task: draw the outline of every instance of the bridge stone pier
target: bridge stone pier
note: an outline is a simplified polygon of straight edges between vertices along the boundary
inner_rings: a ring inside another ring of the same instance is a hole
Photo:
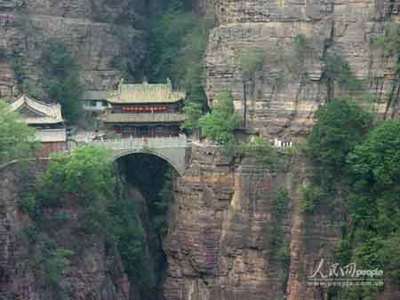
[[[89,143],[112,149],[113,155],[115,159],[128,155],[136,153],[145,153],[154,155],[160,157],[174,167],[175,170],[182,176],[185,171],[190,148],[190,144],[185,136],[183,135],[179,137],[132,138],[128,138],[109,140],[98,140],[92,141]]]

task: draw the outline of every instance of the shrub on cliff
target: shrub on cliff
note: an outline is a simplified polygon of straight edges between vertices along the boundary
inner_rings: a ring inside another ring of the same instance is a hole
[[[200,120],[200,124],[204,134],[213,141],[219,144],[223,145],[227,145],[235,143],[235,139],[234,130],[239,126],[240,118],[236,113],[234,109],[233,100],[232,96],[230,92],[224,91],[219,94],[213,107],[210,113],[204,116]]]
[[[11,160],[27,157],[32,154],[34,150],[38,148],[39,144],[34,139],[34,134],[35,132],[33,128],[29,127],[20,120],[18,114],[11,111],[8,105],[2,100],[0,100],[0,164],[4,163]]]

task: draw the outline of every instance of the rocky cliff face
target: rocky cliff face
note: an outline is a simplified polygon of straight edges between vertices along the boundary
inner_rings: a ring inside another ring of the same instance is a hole
[[[353,1],[331,0],[326,1],[256,0],[237,1],[229,0],[214,0],[215,10],[219,24],[211,33],[206,59],[207,79],[207,93],[211,102],[222,89],[232,90],[237,109],[243,116],[245,103],[243,99],[247,99],[247,127],[255,128],[265,135],[280,136],[301,134],[307,132],[312,124],[312,116],[317,107],[329,96],[334,97],[340,94],[340,90],[331,91],[324,80],[327,56],[334,53],[349,63],[352,72],[361,83],[364,91],[364,95],[373,96],[376,110],[389,116],[391,108],[386,108],[388,92],[393,84],[393,62],[384,60],[381,52],[372,47],[372,41],[383,32],[384,28],[390,21],[397,22],[398,1],[383,1],[367,0]],[[251,87],[242,75],[239,58],[242,53],[253,47],[261,48],[264,52],[265,57],[262,69],[257,71]],[[299,72],[295,58],[298,54],[294,48],[294,40],[299,34],[307,38],[309,49],[306,54],[307,58],[301,63]],[[361,97],[360,93],[354,93]]]
[[[250,300],[281,299],[286,296],[290,299],[324,299],[317,295],[318,290],[307,287],[306,278],[312,272],[315,262],[322,257],[329,257],[334,246],[340,236],[339,228],[334,220],[334,213],[321,207],[315,215],[306,220],[298,207],[298,189],[305,179],[307,169],[300,158],[296,159],[290,171],[276,173],[249,161],[235,167],[230,160],[211,147],[193,147],[191,165],[187,174],[179,179],[176,192],[175,215],[175,224],[171,224],[170,232],[164,245],[169,265],[164,290],[165,300],[233,300],[246,299]],[[289,191],[287,206],[283,214],[279,218],[274,204],[279,190]]]
[[[0,97],[10,97],[16,92],[15,87],[17,83],[11,64],[13,57],[19,57],[26,77],[37,83],[41,76],[39,59],[48,40],[60,38],[76,58],[82,72],[82,80],[89,89],[107,89],[117,82],[121,73],[121,64],[126,57],[132,57],[132,67],[134,68],[142,62],[145,50],[144,33],[139,28],[143,18],[144,0],[119,0],[115,1],[99,0],[67,0],[63,1],[47,0],[43,1],[35,0],[0,0]]]
[[[21,208],[21,200],[29,195],[29,189],[35,185],[35,175],[40,174],[45,166],[44,162],[38,162],[28,167],[15,164],[0,168],[0,299],[55,299],[55,295],[49,280],[50,272],[57,271],[60,261],[53,260],[53,266],[47,269],[48,273],[43,273],[43,263],[48,264],[53,257],[45,257],[43,262],[40,258],[42,254],[35,249],[38,245],[37,241],[46,245],[47,242],[40,233],[38,234],[30,218]],[[130,286],[123,269],[118,253],[107,252],[104,246],[104,236],[95,236],[79,235],[79,217],[80,209],[71,202],[69,206],[62,211],[57,209],[41,212],[46,218],[48,222],[46,226],[58,244],[67,249],[74,249],[69,264],[62,273],[61,277],[56,280],[63,280],[56,283],[62,285],[69,296],[59,295],[56,299],[68,299],[129,300]],[[56,221],[63,215],[69,217],[69,221],[63,224],[61,231]],[[31,242],[35,241],[35,247]]]

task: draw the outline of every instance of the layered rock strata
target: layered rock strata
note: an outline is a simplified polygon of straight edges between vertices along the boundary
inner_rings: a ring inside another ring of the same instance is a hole
[[[220,91],[226,89],[232,91],[237,110],[246,121],[245,126],[259,130],[265,136],[294,136],[307,133],[312,125],[312,117],[317,107],[327,99],[337,97],[343,92],[337,88],[333,91],[328,88],[326,81],[326,64],[329,55],[335,54],[347,62],[356,78],[361,81],[362,92],[358,91],[353,94],[361,99],[373,98],[374,110],[392,116],[391,107],[386,107],[389,94],[394,82],[393,63],[384,59],[381,51],[373,46],[373,42],[384,30],[390,22],[396,22],[398,10],[390,5],[389,1],[362,0],[354,1],[332,0],[325,1],[259,0],[236,1],[228,0],[214,0],[218,26],[211,31],[206,59],[207,87],[208,98],[211,103]],[[241,55],[252,48],[262,49],[264,56],[262,68],[255,73],[251,83],[243,75],[240,59]],[[308,45],[297,50],[294,45],[296,37],[305,36]],[[302,55],[304,59],[299,62],[297,58]]]
[[[290,171],[276,173],[249,161],[236,166],[230,159],[211,147],[194,146],[193,150],[191,164],[187,174],[180,178],[177,185],[175,208],[175,224],[172,224],[164,246],[168,261],[167,277],[164,287],[165,300],[240,300],[270,300],[287,298],[299,300],[322,299],[318,297],[318,290],[307,286],[307,279],[319,259],[326,257],[331,258],[333,248],[340,238],[340,228],[334,219],[332,211],[323,206],[316,209],[316,213],[308,218],[299,209],[298,189],[306,178],[307,169],[298,157]],[[289,191],[289,198],[285,212],[279,218],[273,203],[279,188]]]
[[[0,97],[4,98],[11,97],[16,93],[16,85],[20,79],[16,77],[12,63],[18,59],[26,78],[37,84],[41,79],[40,57],[49,40],[60,39],[74,56],[81,70],[82,81],[88,89],[109,89],[118,81],[128,57],[129,59],[130,67],[134,69],[141,63],[145,55],[145,36],[142,30],[144,2],[140,0],[119,0],[115,1],[97,0],[93,1],[67,0],[62,1],[48,0],[43,1],[35,0],[22,1],[18,0],[0,0]]]

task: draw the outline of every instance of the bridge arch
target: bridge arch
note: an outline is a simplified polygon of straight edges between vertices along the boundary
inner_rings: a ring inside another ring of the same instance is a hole
[[[139,154],[146,154],[155,156],[161,159],[167,163],[181,176],[183,176],[183,175],[185,171],[185,165],[178,161],[175,161],[166,155],[155,150],[147,150],[141,149],[143,150],[126,149],[128,150],[119,151],[113,155],[114,158],[117,162],[117,160],[130,155]]]
[[[89,143],[105,147],[112,150],[112,154],[115,159],[116,160],[121,157],[136,153],[151,154],[160,158],[170,164],[177,172],[181,176],[185,173],[188,151],[191,148],[185,135],[181,135],[178,137],[163,137],[141,138],[123,138],[111,140],[101,140],[89,141]]]

